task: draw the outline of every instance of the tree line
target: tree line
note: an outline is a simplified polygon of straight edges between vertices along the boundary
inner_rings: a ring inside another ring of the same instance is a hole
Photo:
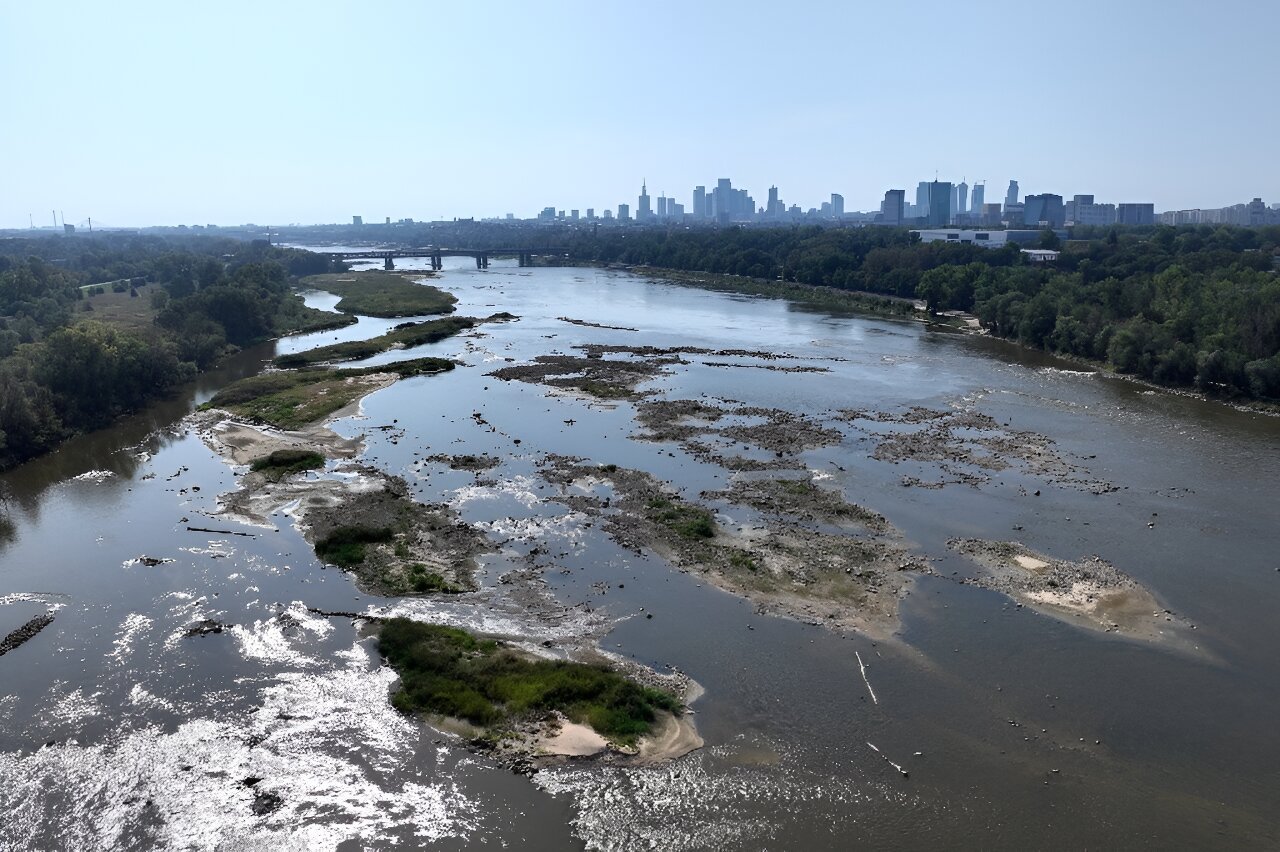
[[[123,413],[133,411],[187,381],[232,349],[284,333],[331,323],[333,315],[308,310],[290,288],[291,277],[326,270],[327,260],[319,255],[257,243],[195,238],[178,239],[122,236],[0,239],[0,471],[50,450],[72,434],[102,426]],[[136,328],[94,321],[88,285],[124,280],[136,298],[149,300],[155,319]]]

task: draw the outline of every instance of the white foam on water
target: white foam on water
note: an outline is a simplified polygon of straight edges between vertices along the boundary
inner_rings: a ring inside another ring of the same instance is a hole
[[[45,605],[51,613],[56,612],[67,605],[64,601],[51,600],[51,598],[62,596],[42,593],[12,593],[0,596],[0,606],[18,603],[40,603]]]
[[[285,625],[275,618],[255,621],[252,625],[233,625],[228,631],[234,640],[239,653],[246,658],[263,663],[286,664],[301,667],[315,667],[320,665],[320,661],[302,652],[285,632]]]
[[[54,700],[46,712],[49,717],[64,724],[78,723],[98,714],[101,710],[98,700],[102,692],[95,692],[86,694],[82,688],[78,687]]]
[[[194,546],[186,547],[180,547],[179,550],[195,555],[204,555],[213,558],[225,558],[233,555],[237,552],[227,541],[211,541],[207,547],[198,547]]]
[[[72,477],[67,481],[84,481],[101,482],[116,475],[113,471],[105,470],[90,470],[76,476]]]
[[[535,493],[537,483],[531,477],[519,475],[494,485],[470,485],[454,490],[451,494],[450,505],[457,507],[471,502],[494,500],[509,497],[530,509],[545,501]]]
[[[141,684],[134,684],[129,693],[129,699],[132,704],[144,710],[160,709],[175,712],[176,708],[172,703],[151,693]]]
[[[495,636],[519,637],[524,641],[534,642],[563,640],[584,637],[598,631],[608,621],[603,614],[568,608],[554,621],[532,617],[521,613],[508,613],[471,606],[442,604],[423,598],[405,598],[382,607],[370,607],[367,614],[385,618],[401,617],[423,622],[461,628],[471,632]]]
[[[582,526],[588,517],[578,512],[570,512],[564,515],[553,517],[514,518],[510,517],[475,523],[476,527],[489,532],[499,537],[511,538],[523,541],[547,540],[551,539],[576,540],[581,539],[585,533]]]
[[[1068,376],[1087,377],[1092,378],[1098,375],[1097,371],[1091,370],[1074,370],[1050,367],[1040,367],[1037,372],[1044,374],[1048,374]]]
[[[204,620],[209,617],[206,607],[207,599],[202,596],[197,598],[191,593],[183,591],[175,591],[160,597],[160,601],[170,598],[180,602],[169,607],[167,621],[174,626],[164,640],[163,647],[165,651],[172,651],[186,636],[186,631],[192,623]]]
[[[334,628],[330,620],[326,617],[312,613],[302,601],[293,601],[285,612],[298,623],[299,627],[311,633],[317,638],[322,638],[332,633]]]
[[[355,839],[364,848],[390,846],[410,834],[420,846],[474,833],[481,810],[450,778],[427,775],[413,764],[421,728],[391,708],[386,697],[395,676],[388,668],[375,667],[366,648],[360,643],[333,658],[339,665],[321,672],[285,672],[261,691],[261,710],[237,719],[193,719],[169,733],[150,726],[104,743],[82,746],[73,742],[45,748],[33,754],[0,753],[0,813],[0,848],[92,849],[152,847],[198,850],[247,849],[326,850]],[[137,686],[131,696],[143,703],[153,696]]]
[[[575,804],[574,830],[590,850],[662,849],[670,852],[722,848],[789,848],[778,817],[802,805],[810,816],[821,811],[833,826],[844,821],[855,822],[875,804],[903,809],[930,807],[916,798],[884,784],[855,778],[819,777],[789,766],[754,767],[746,766],[708,770],[705,763],[724,749],[709,749],[663,765],[630,768],[565,766],[546,769],[533,776],[533,783],[551,794],[572,796]]]
[[[153,620],[149,617],[138,613],[130,613],[122,622],[113,643],[112,650],[106,656],[119,664],[123,664],[125,660],[132,652],[137,638],[153,624]]]

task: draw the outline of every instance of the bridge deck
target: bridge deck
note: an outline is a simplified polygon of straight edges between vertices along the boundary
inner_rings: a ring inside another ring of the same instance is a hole
[[[495,256],[566,254],[568,249],[560,248],[504,248],[482,249],[440,248],[416,248],[414,249],[396,249],[332,252],[323,253],[329,256],[344,259],[447,256],[467,256],[474,257],[482,255]]]

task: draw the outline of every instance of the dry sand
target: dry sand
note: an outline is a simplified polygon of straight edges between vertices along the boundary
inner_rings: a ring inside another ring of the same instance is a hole
[[[1188,623],[1163,606],[1151,592],[1131,577],[1100,558],[1091,557],[1072,562],[1035,553],[1018,542],[998,542],[973,539],[953,539],[948,546],[970,558],[983,569],[983,575],[961,581],[999,591],[1043,614],[1093,630],[1154,643],[1177,645],[1187,650],[1197,647],[1188,639]]]

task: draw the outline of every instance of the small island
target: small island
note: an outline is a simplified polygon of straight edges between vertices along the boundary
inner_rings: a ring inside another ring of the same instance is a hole
[[[312,275],[301,279],[302,286],[325,291],[342,297],[335,307],[340,313],[389,318],[451,313],[457,300],[453,295],[422,282],[431,273],[421,272],[413,273],[414,279],[398,273],[377,270]]]
[[[468,735],[472,744],[520,768],[530,769],[556,759],[602,755],[645,762],[676,757],[702,745],[686,715],[684,702],[667,689],[643,684],[604,661],[583,662],[537,656],[500,641],[475,636],[461,629],[394,617],[378,625],[378,650],[401,679],[391,701],[402,712],[424,712],[435,726]]]

